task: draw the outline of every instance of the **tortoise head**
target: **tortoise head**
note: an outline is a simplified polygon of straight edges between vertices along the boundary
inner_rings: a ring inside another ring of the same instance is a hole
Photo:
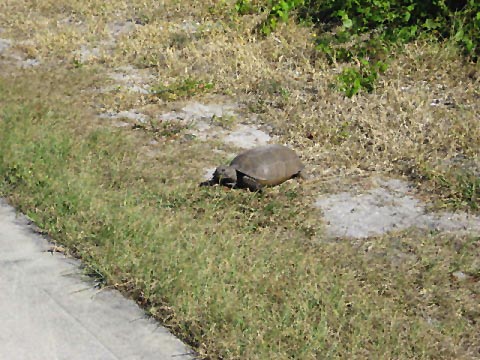
[[[231,166],[222,165],[222,166],[217,167],[213,175],[213,179],[219,183],[222,184],[232,184],[236,183],[237,179],[237,172],[235,168]]]

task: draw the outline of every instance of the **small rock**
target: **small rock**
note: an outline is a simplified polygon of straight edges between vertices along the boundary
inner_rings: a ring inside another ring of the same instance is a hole
[[[11,41],[7,39],[4,39],[0,38],[0,53],[6,50],[11,47]]]
[[[471,277],[470,276],[461,271],[456,271],[451,274],[457,281],[462,282],[467,280]]]

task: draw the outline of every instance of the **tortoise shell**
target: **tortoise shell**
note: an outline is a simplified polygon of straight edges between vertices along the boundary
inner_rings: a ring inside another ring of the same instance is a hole
[[[244,152],[235,157],[229,165],[234,168],[239,172],[248,176],[254,179],[259,183],[263,185],[277,185],[297,175],[303,170],[304,166],[296,153],[286,146],[276,144],[272,144],[251,149]]]

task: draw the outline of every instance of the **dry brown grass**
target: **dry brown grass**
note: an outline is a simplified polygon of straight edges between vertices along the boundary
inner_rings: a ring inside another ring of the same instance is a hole
[[[260,121],[273,126],[275,135],[295,146],[302,153],[316,177],[334,174],[342,175],[376,171],[408,176],[431,195],[440,188],[438,179],[446,177],[453,185],[442,190],[450,197],[461,196],[453,190],[455,179],[445,167],[449,160],[464,157],[478,166],[479,112],[479,79],[468,75],[478,66],[467,64],[455,49],[448,45],[417,43],[408,45],[391,60],[388,72],[381,79],[374,93],[360,95],[351,100],[331,88],[343,64],[329,66],[314,49],[312,32],[307,27],[281,26],[273,36],[263,38],[254,31],[258,16],[235,17],[227,3],[207,2],[124,2],[106,3],[101,1],[77,2],[38,1],[34,7],[31,2],[14,1],[2,13],[7,35],[14,35],[25,41],[25,34],[30,34],[28,41],[18,45],[21,50],[44,61],[46,66],[73,66],[79,58],[78,52],[82,46],[103,48],[98,57],[87,61],[87,65],[108,68],[130,65],[148,69],[156,77],[152,84],[166,86],[186,78],[213,82],[216,94],[224,94],[260,113]],[[118,110],[149,107],[158,113],[170,106],[157,97],[118,93],[103,94],[102,108]],[[129,34],[119,35],[114,46],[109,34],[113,23],[133,19],[143,24]],[[465,201],[453,201],[456,207],[468,207]],[[439,106],[430,105],[439,98]]]

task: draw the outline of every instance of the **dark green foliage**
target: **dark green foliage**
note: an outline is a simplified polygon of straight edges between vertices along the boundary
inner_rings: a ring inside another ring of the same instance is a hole
[[[339,78],[340,87],[349,98],[362,89],[372,92],[377,75],[386,69],[385,61],[390,48],[420,37],[436,39],[452,39],[460,45],[466,55],[476,60],[480,52],[480,4],[472,0],[461,2],[438,0],[425,1],[409,0],[329,0],[325,1],[307,0],[303,9],[303,16],[307,16],[317,23],[319,30],[318,49],[324,52],[331,61],[342,61],[349,62],[355,59],[358,67],[344,70]]]
[[[318,30],[317,49],[325,54],[331,62],[355,62],[358,67],[345,69],[339,77],[339,86],[348,96],[352,96],[362,89],[372,92],[377,75],[386,69],[385,61],[391,48],[418,38],[429,38],[437,40],[452,39],[461,47],[465,55],[476,61],[480,53],[480,2],[473,0],[454,1],[450,0],[300,0],[283,1],[275,0],[263,1],[237,0],[236,11],[241,14],[256,12],[263,12],[269,14],[261,27],[262,32],[267,35],[276,28],[278,21],[286,22],[293,10],[297,10],[300,18],[314,23]]]
[[[428,1],[408,0],[329,0],[325,1],[307,0],[303,9],[303,15],[308,16],[315,22],[322,25],[324,30],[332,30],[335,25],[342,25],[342,30],[351,35],[361,34],[374,31],[376,39],[405,42],[426,34],[432,35],[439,39],[452,37],[461,44],[468,55],[477,56],[480,50],[478,46],[480,31],[480,3],[474,0],[458,1],[432,0]]]
[[[304,5],[304,0],[292,0],[288,1],[278,0],[270,0],[271,6],[270,12],[266,21],[261,30],[266,34],[267,34],[276,28],[278,20],[285,22],[287,22],[291,11],[300,6]]]
[[[351,97],[358,93],[362,88],[370,92],[374,89],[374,84],[379,74],[385,71],[387,66],[384,62],[380,61],[373,63],[371,63],[364,59],[361,59],[359,69],[353,68],[347,68],[342,71],[338,78],[339,80],[339,89],[349,97]]]

